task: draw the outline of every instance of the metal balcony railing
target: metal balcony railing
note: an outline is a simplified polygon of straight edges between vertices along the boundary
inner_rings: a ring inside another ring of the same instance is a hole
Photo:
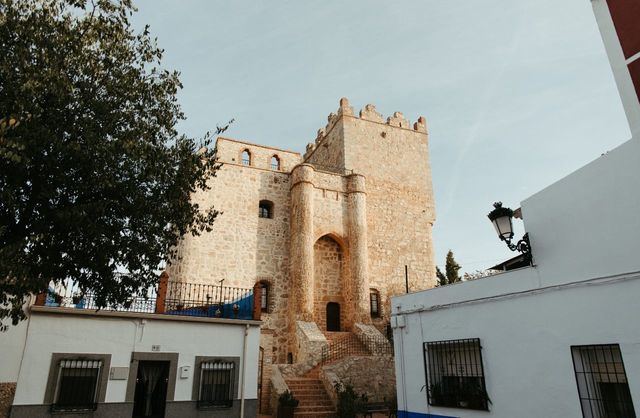
[[[233,319],[259,319],[260,307],[255,305],[260,299],[253,289],[230,287],[196,283],[170,281],[167,276],[163,274],[158,285],[142,290],[134,294],[123,303],[104,306],[98,306],[94,292],[81,290],[74,281],[70,280],[57,284],[50,284],[49,289],[37,296],[35,304],[42,306],[104,311],[147,313]]]

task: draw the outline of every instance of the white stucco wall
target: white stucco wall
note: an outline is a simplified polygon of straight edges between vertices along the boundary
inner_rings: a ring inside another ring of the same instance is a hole
[[[144,319],[131,319],[91,316],[31,314],[26,348],[19,376],[14,404],[42,404],[50,366],[52,353],[111,353],[111,367],[129,367],[132,352],[152,352],[152,345],[160,345],[160,352],[179,353],[178,366],[191,366],[190,378],[182,379],[177,375],[174,401],[191,400],[195,360],[195,356],[217,356],[240,357],[242,363],[242,354],[245,325]],[[256,399],[259,340],[259,326],[249,326],[247,343],[245,399]],[[121,402],[125,400],[127,380],[108,380],[106,402]]]
[[[20,361],[24,347],[28,325],[28,321],[25,320],[14,326],[10,325],[6,332],[0,332],[0,383],[7,382],[17,382],[20,365]],[[6,320],[5,323],[10,324],[10,320]]]
[[[581,345],[619,343],[636,411],[640,411],[640,336],[637,319],[640,315],[640,304],[636,301],[640,291],[640,274],[633,279],[605,285],[593,285],[548,291],[527,296],[515,296],[496,301],[480,302],[406,315],[406,327],[395,329],[396,369],[399,409],[416,413],[441,415],[449,417],[479,417],[524,418],[551,417],[582,418],[570,348],[571,345]],[[425,389],[420,390],[426,383],[422,346],[422,342],[446,340],[480,337],[487,392],[492,402],[489,412],[427,406]],[[404,309],[403,297],[394,300],[394,306],[400,303]]]
[[[625,143],[594,161],[522,202],[522,209],[525,227],[529,233],[539,276],[543,285],[640,270],[640,258],[638,250],[640,231],[640,146],[640,136]]]

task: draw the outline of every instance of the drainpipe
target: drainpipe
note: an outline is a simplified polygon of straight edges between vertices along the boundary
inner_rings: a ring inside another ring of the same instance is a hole
[[[245,324],[244,334],[243,341],[243,349],[242,360],[241,375],[242,377],[240,391],[240,418],[244,418],[245,391],[244,392],[246,373],[246,366],[247,344],[247,339],[249,327],[249,324]]]

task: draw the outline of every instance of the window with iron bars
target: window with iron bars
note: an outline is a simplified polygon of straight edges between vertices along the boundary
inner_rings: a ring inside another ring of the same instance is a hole
[[[260,282],[260,294],[261,302],[260,300],[261,311],[264,312],[268,312],[269,304],[268,306],[269,294],[269,287],[268,283],[264,282]]]
[[[54,396],[51,408],[54,411],[71,411],[94,410],[97,408],[97,404],[98,384],[102,370],[102,361],[92,360],[61,360],[58,365],[58,370]]]
[[[380,296],[378,291],[374,289],[370,289],[370,315],[375,318],[380,317]]]
[[[608,344],[606,345],[594,345],[572,346],[571,350],[582,413],[584,418],[636,418],[619,344]]]
[[[427,395],[429,405],[438,406],[479,410],[488,410],[489,399],[486,390],[481,352],[480,339],[465,339],[429,342],[424,343],[424,353],[425,369],[427,377]]]
[[[232,361],[208,361],[200,363],[200,377],[198,403],[198,407],[202,408],[211,407],[231,407],[233,404],[233,393],[235,374],[235,363]]]

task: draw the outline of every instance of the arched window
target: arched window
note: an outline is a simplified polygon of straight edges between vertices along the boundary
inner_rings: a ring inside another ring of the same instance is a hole
[[[269,284],[266,282],[260,282],[260,295],[261,299],[260,301],[261,311],[264,312],[268,312],[269,292]]]
[[[271,158],[270,163],[271,169],[274,170],[279,171],[280,169],[280,160],[278,156],[277,155],[273,155]]]
[[[241,157],[241,161],[242,165],[249,166],[251,165],[251,152],[250,154],[249,150],[246,149],[242,152]]]
[[[265,200],[261,200],[259,203],[259,217],[262,218],[273,218],[273,204],[271,201]]]
[[[370,312],[372,317],[380,317],[380,296],[379,292],[375,289],[370,289]]]

